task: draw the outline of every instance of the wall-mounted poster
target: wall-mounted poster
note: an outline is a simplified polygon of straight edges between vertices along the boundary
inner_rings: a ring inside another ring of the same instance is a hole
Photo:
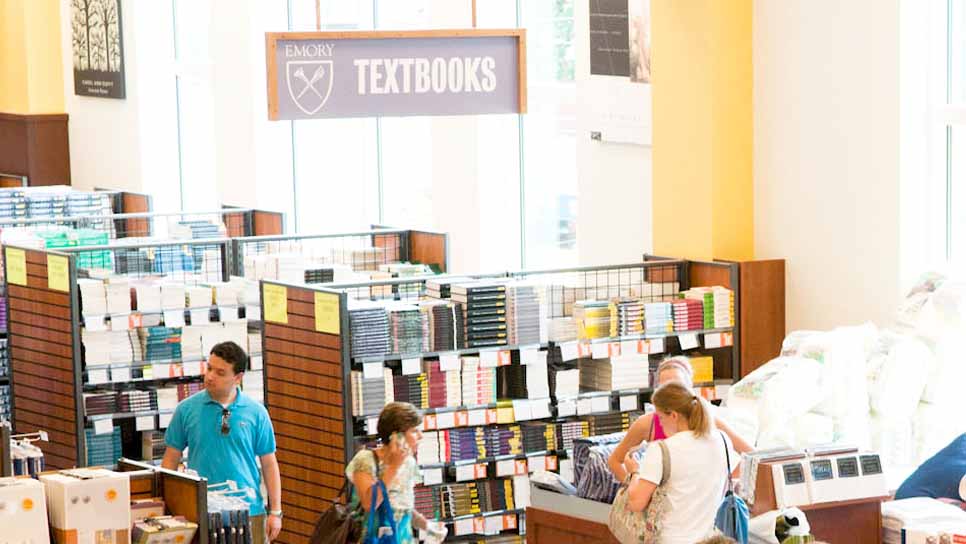
[[[651,39],[650,24],[650,0],[628,0],[629,36],[630,76],[631,82],[650,83],[650,43]]]
[[[74,75],[75,95],[125,99],[125,84],[123,58],[121,14],[121,0],[71,0],[71,35]]]
[[[590,73],[594,75],[617,76],[627,77],[629,73],[629,57],[628,16],[629,0],[590,0],[589,8],[590,54]]]

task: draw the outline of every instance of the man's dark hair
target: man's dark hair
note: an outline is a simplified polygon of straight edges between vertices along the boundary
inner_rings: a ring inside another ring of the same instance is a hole
[[[246,371],[248,367],[248,357],[244,350],[236,343],[231,341],[227,341],[219,343],[212,347],[210,354],[217,356],[232,365],[234,374],[238,374]]]

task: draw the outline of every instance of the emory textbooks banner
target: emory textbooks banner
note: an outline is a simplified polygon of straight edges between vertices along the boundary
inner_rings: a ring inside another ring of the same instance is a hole
[[[266,33],[269,119],[276,120],[352,117],[450,115],[520,113],[526,112],[525,55],[525,30],[440,30],[442,31]]]
[[[121,99],[125,98],[125,87],[120,0],[71,0],[71,35],[74,81],[74,90],[76,95]]]

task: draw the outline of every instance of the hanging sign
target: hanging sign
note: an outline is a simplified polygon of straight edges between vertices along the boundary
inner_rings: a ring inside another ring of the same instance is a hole
[[[298,32],[266,33],[268,97],[268,113],[271,120],[388,116],[413,116],[524,113],[526,108],[525,30],[475,30],[341,32]]]

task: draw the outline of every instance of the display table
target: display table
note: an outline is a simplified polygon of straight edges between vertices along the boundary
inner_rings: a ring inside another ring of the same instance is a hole
[[[550,492],[531,486],[531,506],[526,509],[527,544],[539,543],[554,544],[619,544],[607,527],[607,520],[611,505]]]
[[[856,542],[873,544],[882,542],[882,526],[881,503],[890,497],[875,497],[871,498],[816,504],[798,507],[805,513],[810,525],[812,534],[818,539],[834,544]]]

